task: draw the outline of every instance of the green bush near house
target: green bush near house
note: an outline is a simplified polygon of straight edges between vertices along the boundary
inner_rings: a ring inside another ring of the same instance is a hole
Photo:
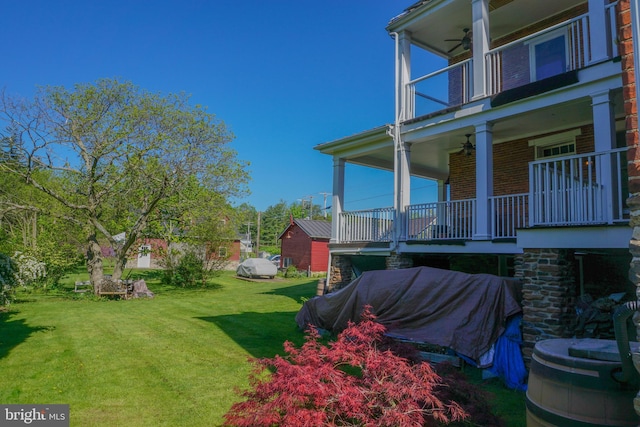
[[[0,403],[53,403],[70,404],[70,426],[218,426],[233,403],[240,399],[235,389],[247,387],[251,367],[248,357],[270,357],[284,353],[283,342],[288,340],[299,346],[305,338],[293,320],[303,301],[315,295],[318,279],[302,278],[278,279],[256,283],[235,279],[232,272],[226,272],[210,280],[208,286],[188,289],[160,284],[160,271],[132,271],[129,278],[144,278],[155,299],[111,300],[97,298],[89,293],[77,294],[73,292],[73,282],[83,277],[76,275],[64,278],[59,289],[46,292],[17,293],[15,302],[0,314]],[[524,395],[504,388],[494,382],[487,385],[493,395],[496,413],[505,418],[507,426],[524,426]],[[473,369],[466,368],[465,372],[484,385]]]

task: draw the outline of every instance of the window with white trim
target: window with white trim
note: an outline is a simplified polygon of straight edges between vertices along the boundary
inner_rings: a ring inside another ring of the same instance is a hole
[[[535,147],[535,158],[538,159],[549,158],[563,156],[568,156],[576,154],[576,137],[582,134],[580,129],[575,129],[570,131],[560,133],[544,137],[529,140],[529,146]]]
[[[538,81],[550,77],[561,74],[567,71],[567,65],[568,61],[567,54],[569,50],[567,44],[566,30],[558,30],[535,39],[529,44],[529,48],[531,81]]]

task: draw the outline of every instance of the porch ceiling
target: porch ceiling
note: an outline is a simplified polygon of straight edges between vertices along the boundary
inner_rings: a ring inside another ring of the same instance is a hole
[[[435,116],[432,120],[420,121],[417,125],[425,129],[432,129],[427,135],[411,141],[411,174],[418,177],[446,180],[449,174],[449,155],[460,151],[468,133],[472,135],[470,140],[475,145],[473,117],[457,119],[444,116]],[[527,111],[521,114],[507,116],[493,122],[493,132],[494,144],[535,136],[576,127],[593,122],[593,112],[590,98],[583,98],[577,101],[554,105],[550,108]],[[342,158],[350,163],[392,171],[394,166],[394,156],[393,139],[387,134],[388,126],[383,126],[378,128],[335,141],[319,145],[314,148],[320,152]],[[616,93],[613,103],[621,109],[620,93]],[[618,127],[623,128],[625,123],[619,120]],[[622,111],[617,111],[615,116],[620,117]]]
[[[457,40],[463,37],[463,29],[472,27],[472,21],[471,0],[427,0],[410,7],[411,12],[402,14],[392,20],[386,29],[390,32],[395,32],[406,30],[411,32],[413,43],[431,52],[443,57],[454,56],[464,52],[460,47],[450,54],[446,52],[455,46],[457,42],[445,41],[449,39]],[[490,29],[492,40],[498,39],[526,26],[585,2],[578,0],[490,0]]]

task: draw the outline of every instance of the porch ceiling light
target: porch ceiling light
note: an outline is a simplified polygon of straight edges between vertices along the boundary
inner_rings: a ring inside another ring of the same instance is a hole
[[[463,148],[460,152],[464,153],[465,155],[470,156],[473,152],[475,150],[475,146],[471,143],[469,139],[472,134],[466,134],[466,142],[462,144]]]

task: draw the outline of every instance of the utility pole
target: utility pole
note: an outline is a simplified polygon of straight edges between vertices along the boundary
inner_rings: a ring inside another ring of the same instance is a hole
[[[301,209],[302,215],[304,215],[305,205],[305,203],[307,199],[304,197],[300,199],[297,199],[301,201]]]
[[[261,218],[261,212],[259,211],[256,213],[258,214],[257,221],[257,228],[256,247],[256,256],[258,256],[259,252],[260,242],[260,238]]]
[[[320,194],[322,195],[324,200],[323,203],[323,214],[324,218],[327,218],[327,196],[332,193],[324,192],[322,192],[318,194]]]
[[[251,239],[251,234],[250,227],[252,223],[253,222],[249,221],[247,223],[247,232],[246,237],[248,244],[247,242],[248,248],[247,246],[248,253],[253,251],[252,250]],[[251,249],[250,251],[248,250]]]

